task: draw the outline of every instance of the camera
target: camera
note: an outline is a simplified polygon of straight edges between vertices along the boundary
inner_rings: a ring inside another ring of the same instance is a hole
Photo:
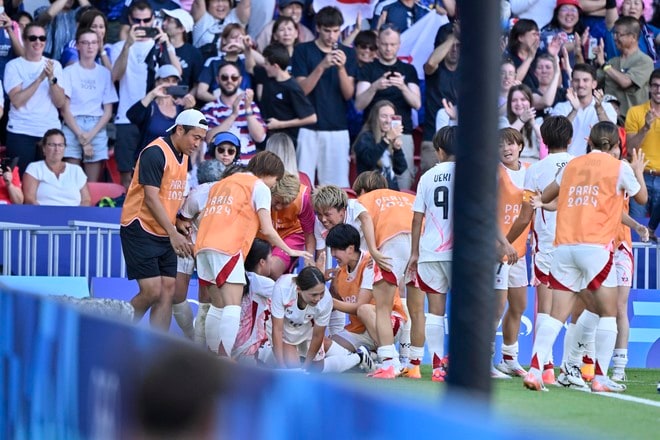
[[[150,38],[155,38],[159,33],[159,32],[158,28],[154,27],[149,27],[139,26],[141,27],[136,27],[136,30],[140,30],[144,31],[145,35],[145,37]]]
[[[0,161],[0,168],[2,173],[3,173],[9,170],[13,170],[13,168],[17,165],[19,158],[17,157],[13,158],[7,157],[3,157]]]
[[[189,91],[189,87],[185,85],[178,85],[174,86],[170,86],[165,88],[165,92],[169,95],[175,98],[177,98],[185,96],[188,92]]]

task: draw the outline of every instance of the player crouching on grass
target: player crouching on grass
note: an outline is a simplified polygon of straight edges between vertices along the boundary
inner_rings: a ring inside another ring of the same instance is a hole
[[[434,136],[433,143],[439,162],[422,175],[418,184],[413,210],[410,258],[405,272],[410,284],[418,285],[420,289],[408,290],[408,308],[412,322],[411,333],[410,363],[412,368],[418,368],[424,355],[425,335],[432,358],[432,381],[444,383],[447,372],[447,359],[444,353],[446,296],[451,283],[451,266],[453,246],[453,213],[455,160],[454,156],[457,127],[442,127]],[[424,292],[428,300],[428,317],[424,313]],[[427,223],[423,229],[424,218]]]
[[[271,306],[272,321],[271,338],[275,365],[279,368],[290,369],[298,369],[328,373],[345,371],[358,365],[367,366],[372,362],[367,351],[360,350],[356,353],[351,353],[340,345],[325,337],[325,329],[329,322],[333,306],[333,300],[326,287],[323,273],[315,266],[307,266],[297,275],[288,274],[281,277],[274,285]]]
[[[593,292],[597,310],[600,317],[596,331],[595,376],[591,383],[591,392],[623,392],[626,387],[611,380],[606,374],[614,350],[617,334],[617,279],[613,264],[614,241],[623,216],[624,194],[630,194],[640,205],[646,202],[647,192],[643,176],[645,161],[643,152],[633,150],[631,164],[616,159],[610,155],[611,150],[620,148],[618,128],[610,122],[599,122],[592,127],[588,142],[593,151],[571,160],[558,174],[555,180],[543,191],[542,200],[545,204],[558,197],[555,243],[556,248],[550,271],[550,282],[553,289],[553,300],[551,317],[545,320],[538,329],[532,352],[530,369],[523,381],[525,387],[532,390],[545,390],[541,376],[541,370],[558,334],[567,318],[576,299],[576,294],[585,288]]]
[[[339,267],[334,273],[330,290],[333,297],[333,308],[349,315],[349,322],[342,331],[332,336],[333,340],[352,352],[363,352],[375,351],[379,345],[376,324],[376,302],[373,295],[374,268],[370,255],[366,252],[360,251],[360,239],[359,232],[352,225],[340,224],[333,227],[326,238],[326,244],[330,247],[332,255],[336,260]],[[398,341],[407,317],[397,291],[394,296],[393,305],[393,310],[390,315],[390,319],[394,341]],[[373,366],[368,360],[365,365],[367,371],[373,370]]]

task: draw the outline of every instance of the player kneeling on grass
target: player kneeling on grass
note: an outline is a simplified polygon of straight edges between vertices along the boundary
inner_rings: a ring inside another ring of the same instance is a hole
[[[424,355],[425,335],[428,340],[428,347],[431,354],[433,367],[432,380],[438,382],[445,382],[447,362],[444,352],[446,298],[450,285],[451,267],[453,244],[453,205],[455,161],[454,154],[457,127],[443,127],[434,135],[433,144],[439,163],[422,175],[419,181],[413,208],[411,252],[406,271],[407,276],[411,284],[418,285],[420,289],[408,290],[408,308],[412,322],[411,335],[410,362],[412,369],[419,371],[419,366]],[[428,300],[428,318],[424,313],[424,292]],[[426,217],[426,225],[422,233],[423,222]],[[407,377],[415,377],[409,373]]]
[[[271,307],[272,321],[271,338],[275,364],[278,368],[299,368],[324,372],[343,372],[362,363],[371,362],[368,353],[351,353],[338,344],[325,337],[325,329],[329,322],[333,304],[332,298],[327,290],[323,273],[317,267],[309,266],[296,275],[283,275],[274,285]]]
[[[329,232],[326,238],[326,244],[330,247],[332,256],[336,259],[339,267],[335,272],[330,289],[333,297],[333,304],[334,308],[349,315],[349,322],[342,331],[332,336],[333,340],[350,351],[367,353],[376,350],[379,345],[376,324],[376,304],[373,294],[374,268],[372,260],[369,254],[360,250],[360,239],[359,232],[352,226],[345,224],[340,224],[333,227]],[[395,341],[399,339],[406,317],[399,295],[395,292],[393,310],[390,315],[393,337]],[[366,370],[374,369],[368,357],[365,364]]]
[[[597,310],[600,317],[596,333],[595,376],[590,386],[593,392],[622,392],[626,387],[613,381],[606,374],[614,350],[617,334],[617,281],[613,263],[614,240],[623,215],[624,193],[630,194],[640,204],[646,203],[647,195],[643,174],[645,164],[644,152],[633,150],[631,165],[616,159],[609,154],[613,149],[619,149],[618,127],[609,122],[599,122],[593,126],[588,142],[593,151],[569,162],[558,174],[555,180],[543,191],[542,200],[545,204],[558,196],[555,243],[557,247],[550,270],[550,282],[553,289],[553,301],[550,319],[545,320],[538,329],[532,352],[530,370],[523,380],[525,387],[534,390],[544,390],[540,369],[544,364],[558,334],[567,318],[576,299],[576,294],[585,288],[593,292]]]

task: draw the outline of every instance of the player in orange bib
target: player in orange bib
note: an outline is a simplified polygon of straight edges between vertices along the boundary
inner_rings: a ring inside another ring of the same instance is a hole
[[[135,311],[135,317],[138,321],[151,307],[150,321],[152,326],[167,330],[170,325],[177,267],[177,256],[192,256],[193,246],[187,233],[190,223],[176,220],[176,215],[183,202],[188,170],[188,158],[202,143],[208,127],[203,114],[191,108],[180,113],[166,136],[157,138],[140,153],[122,210],[120,236],[129,279],[136,279],[140,290],[131,301]]]
[[[195,246],[197,267],[200,283],[208,285],[211,303],[206,320],[206,338],[209,349],[216,353],[227,356],[231,354],[239,327],[240,307],[245,281],[244,259],[259,229],[272,245],[280,247],[290,256],[312,258],[307,252],[293,250],[282,240],[273,227],[270,215],[271,203],[270,188],[284,175],[284,168],[281,160],[274,153],[263,151],[254,156],[248,164],[246,173],[238,173],[216,182],[210,190],[206,205],[200,217],[199,229]]]
[[[613,268],[614,241],[623,216],[625,193],[632,195],[639,204],[646,203],[647,193],[643,177],[645,162],[643,153],[633,151],[631,164],[616,159],[610,155],[611,150],[620,148],[617,126],[609,122],[599,122],[592,128],[588,142],[593,151],[569,162],[558,174],[555,180],[543,191],[542,200],[545,204],[557,197],[557,219],[555,241],[556,248],[550,272],[550,282],[553,289],[553,299],[550,319],[545,320],[538,329],[532,352],[530,370],[523,380],[525,388],[536,390],[544,390],[540,369],[543,365],[576,300],[576,294],[585,288],[593,292],[597,312],[600,317],[596,332],[595,375],[590,385],[593,392],[622,392],[626,387],[613,381],[606,375],[615,345],[617,334],[617,287],[616,272]],[[567,374],[580,375],[579,367],[570,369]]]
[[[352,188],[358,196],[358,200],[366,209],[373,221],[376,246],[381,253],[391,258],[391,269],[385,269],[378,266],[374,266],[374,296],[376,303],[376,324],[379,344],[378,355],[384,362],[383,369],[375,372],[373,377],[380,378],[381,374],[388,378],[399,365],[398,359],[390,365],[388,361],[396,356],[390,318],[395,295],[398,287],[405,289],[404,277],[411,250],[411,231],[414,197],[409,194],[387,189],[387,180],[379,171],[366,171],[357,176]],[[410,349],[410,328],[408,324],[400,341],[401,348]],[[408,289],[418,292],[418,287],[409,285]]]

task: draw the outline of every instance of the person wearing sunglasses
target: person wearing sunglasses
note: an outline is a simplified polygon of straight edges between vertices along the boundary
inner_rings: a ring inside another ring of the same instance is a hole
[[[238,163],[240,159],[241,146],[239,138],[233,133],[227,131],[223,131],[216,134],[209,144],[208,153],[210,160],[214,160],[220,162],[222,172],[230,165],[234,163]]]
[[[62,68],[59,62],[43,56],[46,40],[46,30],[41,26],[31,23],[26,26],[23,33],[24,55],[7,63],[5,70],[4,85],[11,102],[7,127],[7,154],[12,157],[19,157],[18,165],[21,176],[28,164],[40,158],[37,144],[46,131],[53,128],[61,128],[58,111],[65,103],[64,91],[58,83],[62,76]]]
[[[256,152],[256,144],[263,142],[266,137],[266,125],[261,115],[260,109],[254,102],[254,93],[252,89],[241,90],[239,86],[242,79],[239,66],[232,62],[225,62],[219,69],[217,77],[220,93],[216,100],[205,105],[201,110],[209,122],[209,131],[207,135],[207,142],[211,142],[218,133],[226,131],[237,133],[241,143],[240,156],[241,163],[245,165]]]

